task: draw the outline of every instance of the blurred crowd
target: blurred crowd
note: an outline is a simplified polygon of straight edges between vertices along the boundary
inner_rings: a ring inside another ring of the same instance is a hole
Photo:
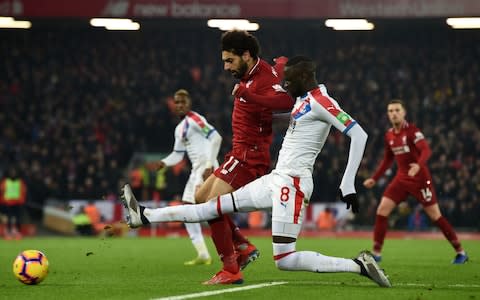
[[[64,199],[100,199],[115,200],[120,185],[129,179],[128,165],[135,152],[169,152],[173,145],[173,130],[178,121],[171,112],[172,93],[182,87],[192,94],[193,109],[205,115],[223,136],[222,155],[230,148],[232,98],[230,94],[235,80],[223,71],[219,47],[220,31],[179,27],[176,31],[163,29],[135,32],[107,32],[88,29],[64,30],[0,31],[0,175],[4,175],[11,166],[17,169],[28,184],[28,204],[39,209],[47,198]],[[407,119],[421,127],[434,153],[429,162],[443,213],[456,226],[480,229],[480,105],[480,36],[477,32],[419,31],[413,37],[406,28],[393,32],[347,33],[330,32],[319,28],[304,30],[282,24],[261,30],[256,34],[262,46],[262,57],[271,62],[275,56],[303,54],[313,57],[318,64],[317,75],[319,82],[325,83],[331,95],[362,125],[369,135],[367,150],[358,176],[357,189],[361,203],[361,213],[352,221],[359,226],[373,224],[377,204],[389,178],[382,179],[374,190],[365,190],[361,184],[374,170],[383,156],[383,135],[389,126],[385,105],[393,98],[402,98],[407,104]],[[337,200],[337,191],[346,162],[349,142],[341,133],[333,131],[317,161],[314,174],[315,188],[311,201],[333,202]],[[144,199],[154,195],[162,199],[172,199],[183,191],[183,186],[189,171],[187,166],[166,175],[161,187],[155,188],[155,179],[144,180]],[[279,120],[275,125],[272,167],[279,149],[287,123]],[[410,205],[412,214],[416,207],[414,200]],[[398,211],[408,215],[408,208]]]

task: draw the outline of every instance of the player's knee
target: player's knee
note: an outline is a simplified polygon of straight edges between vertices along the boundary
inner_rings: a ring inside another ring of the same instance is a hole
[[[208,191],[200,189],[195,192],[195,203],[199,204],[200,203],[205,203],[207,199],[206,200],[207,193]]]

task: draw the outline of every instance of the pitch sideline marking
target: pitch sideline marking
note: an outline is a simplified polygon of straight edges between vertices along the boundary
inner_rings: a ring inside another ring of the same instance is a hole
[[[354,284],[339,282],[315,281],[304,281],[299,284],[307,284],[330,285],[358,285],[363,286],[372,285],[372,282],[358,282]],[[392,282],[392,287],[434,287],[432,288],[444,287],[445,285],[439,285],[424,283],[415,283],[403,282],[395,283],[397,282]],[[449,284],[445,287],[452,288],[480,288],[480,285],[476,284],[461,284],[456,283],[452,284]]]
[[[225,293],[229,293],[247,290],[254,289],[279,285],[287,284],[289,282],[285,282],[281,281],[283,282],[272,282],[260,284],[246,286],[226,289],[211,291],[202,292],[198,293],[188,294],[176,296],[172,296],[152,299],[153,300],[180,300],[194,298],[204,297],[208,296],[221,294]]]
[[[268,283],[232,288],[220,290],[203,292],[199,293],[189,294],[159,298],[155,298],[151,300],[180,300],[193,298],[197,298],[226,293],[230,293],[240,291],[279,285],[287,284],[289,282],[272,282]],[[397,286],[424,287],[431,287],[433,284],[409,283],[394,283],[393,287]],[[480,288],[480,285],[472,284],[450,284],[446,287],[455,288]],[[308,283],[309,284],[315,283],[321,285],[341,285],[344,283],[338,282],[333,282],[311,281],[306,281],[302,284]],[[355,285],[371,285],[371,283],[358,283]]]

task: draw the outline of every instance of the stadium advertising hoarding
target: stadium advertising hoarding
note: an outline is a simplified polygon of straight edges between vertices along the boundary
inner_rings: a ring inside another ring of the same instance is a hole
[[[390,18],[434,17],[457,16],[469,16],[480,15],[480,1],[476,0],[335,0],[242,0],[238,1],[228,0],[100,0],[78,1],[52,0],[0,0],[0,15],[7,16],[38,17],[97,17],[101,16],[118,17],[158,17],[191,18],[246,18],[250,17],[271,18],[290,18],[294,19],[311,18],[385,17]]]

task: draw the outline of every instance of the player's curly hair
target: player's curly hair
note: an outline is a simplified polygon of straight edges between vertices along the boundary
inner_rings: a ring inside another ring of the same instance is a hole
[[[245,51],[249,51],[250,55],[255,58],[259,56],[261,51],[259,43],[256,37],[246,31],[238,30],[232,30],[224,33],[221,38],[221,43],[222,51],[226,51],[234,53],[236,55],[241,56]]]

